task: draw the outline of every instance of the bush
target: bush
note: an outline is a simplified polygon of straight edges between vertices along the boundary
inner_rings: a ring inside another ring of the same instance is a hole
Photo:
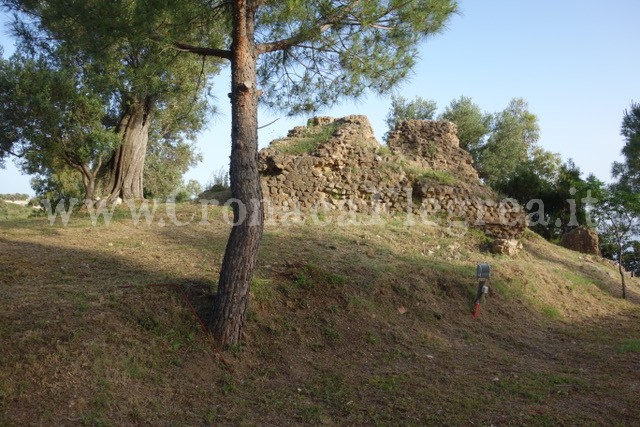
[[[0,200],[12,201],[16,201],[27,200],[31,198],[28,194],[20,193],[16,193],[12,194],[0,194]]]

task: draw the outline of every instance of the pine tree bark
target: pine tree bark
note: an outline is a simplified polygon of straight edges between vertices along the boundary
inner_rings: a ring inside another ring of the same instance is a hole
[[[108,183],[106,189],[109,200],[114,200],[119,197],[124,200],[137,199],[142,199],[144,195],[143,178],[145,161],[151,121],[151,109],[152,102],[150,98],[146,98],[143,102],[135,102],[128,106],[118,125],[117,132],[121,137],[122,142],[115,151],[107,166]]]
[[[210,328],[219,347],[224,348],[239,344],[246,316],[251,281],[257,258],[263,227],[264,218],[260,180],[258,169],[258,123],[257,114],[258,98],[256,70],[258,54],[254,38],[254,12],[246,0],[237,0],[232,3],[233,24],[231,57],[232,143],[230,166],[230,180],[232,196],[238,203],[233,204],[234,216],[234,224],[226,248],[220,275]]]

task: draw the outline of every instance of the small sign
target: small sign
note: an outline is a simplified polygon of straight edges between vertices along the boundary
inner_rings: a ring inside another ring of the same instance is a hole
[[[490,277],[490,265],[486,263],[482,263],[477,265],[476,273],[478,279],[489,279]]]

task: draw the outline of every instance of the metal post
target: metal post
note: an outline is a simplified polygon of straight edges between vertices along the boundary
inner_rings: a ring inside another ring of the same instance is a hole
[[[473,314],[474,318],[478,318],[479,315],[480,305],[483,295],[486,295],[488,292],[488,283],[490,279],[490,265],[486,263],[482,263],[477,265],[476,274],[478,281],[478,285],[476,297],[474,304],[474,309]]]

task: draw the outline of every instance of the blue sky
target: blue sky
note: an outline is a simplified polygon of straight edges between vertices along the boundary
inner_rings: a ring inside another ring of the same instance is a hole
[[[558,153],[565,159],[572,158],[584,173],[593,173],[602,180],[609,180],[611,163],[619,159],[623,141],[620,135],[620,125],[624,109],[629,107],[632,100],[640,101],[640,56],[637,45],[640,35],[640,0],[611,0],[607,2],[588,0],[483,0],[459,0],[461,14],[451,20],[446,31],[426,42],[421,48],[421,58],[410,79],[397,89],[398,93],[408,98],[419,96],[437,101],[440,111],[453,99],[463,95],[471,97],[484,111],[495,112],[504,109],[511,98],[520,97],[528,101],[530,110],[538,116],[541,133],[539,144],[547,150]],[[186,174],[186,179],[195,179],[203,183],[210,181],[214,172],[227,167],[230,150],[230,110],[227,96],[229,79],[226,71],[216,81],[215,93],[219,102],[220,114],[212,119],[208,129],[198,137],[197,146],[205,160]],[[368,116],[379,139],[386,131],[384,120],[389,108],[389,96],[371,95],[357,101],[347,101],[320,114],[339,117],[351,114],[364,114]],[[307,117],[288,118],[284,115],[260,111],[260,124],[266,124],[280,117],[278,122],[260,131],[260,147],[266,146],[272,139],[285,135],[288,129],[306,122]],[[28,176],[22,174],[8,161],[7,168],[0,171],[0,193],[31,192]],[[3,24],[2,41],[6,53],[12,43]]]

